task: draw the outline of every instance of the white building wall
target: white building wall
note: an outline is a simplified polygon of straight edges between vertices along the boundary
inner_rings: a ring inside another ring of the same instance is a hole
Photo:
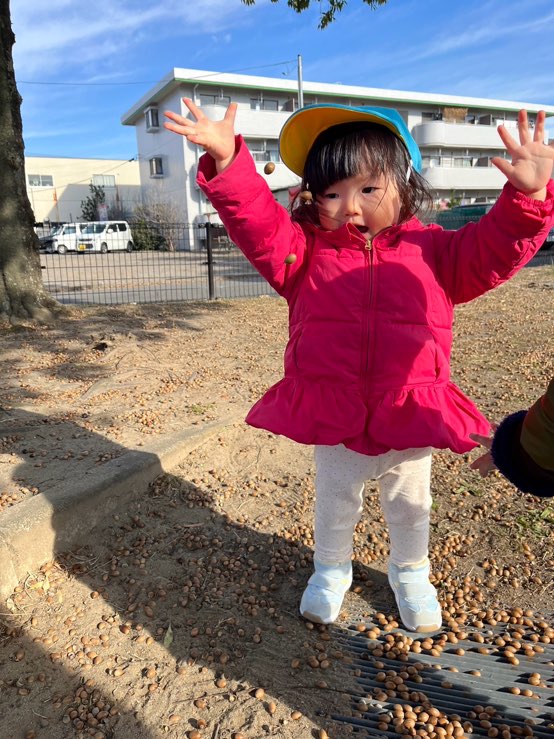
[[[489,150],[504,150],[504,146],[499,136],[496,125],[481,125],[435,121],[413,125],[411,132],[420,149],[430,147],[442,147]],[[515,122],[508,122],[505,127],[514,135],[518,134]]]
[[[185,117],[190,113],[182,101],[183,97],[194,97],[195,92],[192,85],[181,85],[178,90],[158,104],[160,128],[155,134],[147,132],[144,115],[138,119],[136,125],[141,177],[145,201],[152,198],[164,198],[173,203],[177,213],[177,220],[192,224],[208,221],[219,222],[219,218],[211,205],[196,185],[196,176],[198,161],[203,152],[201,148],[163,128],[163,110],[179,111]],[[247,91],[237,95],[235,90],[224,90],[224,94],[233,93],[233,100],[239,104],[236,120],[236,131],[248,139],[271,140],[277,142],[279,131],[291,113],[278,111],[254,111],[250,109],[250,95]],[[268,182],[273,190],[287,189],[297,184],[300,180],[280,162],[275,162],[275,170],[270,176],[264,173],[265,162],[256,162],[256,169]],[[162,156],[164,165],[164,177],[154,180],[150,175],[149,161],[152,156]],[[215,121],[224,117],[226,105],[203,105],[203,112]]]
[[[489,199],[496,197],[504,184],[504,177],[490,163],[490,157],[500,154],[504,148],[496,130],[499,123],[503,122],[515,132],[518,108],[527,108],[532,119],[541,107],[550,115],[554,115],[554,107],[508,101],[431,94],[322,83],[304,82],[304,104],[332,102],[348,105],[373,105],[396,108],[402,114],[420,147],[424,160],[435,165],[425,167],[423,174],[428,178],[437,200],[450,197],[458,191],[466,198],[482,197]],[[183,221],[192,223],[218,219],[212,208],[195,184],[196,165],[202,151],[170,132],[147,133],[144,124],[144,111],[149,104],[158,104],[162,126],[165,109],[179,110],[186,116],[188,112],[181,100],[185,95],[200,104],[200,95],[216,96],[222,103],[202,105],[204,112],[211,118],[219,119],[223,117],[228,98],[237,104],[236,130],[243,135],[251,146],[263,145],[264,140],[275,143],[282,127],[294,108],[298,91],[296,81],[225,73],[216,73],[199,70],[174,69],[124,115],[121,122],[136,127],[143,190],[150,188],[149,173],[145,162],[156,146],[168,160],[167,174],[158,185],[160,194],[176,199]],[[272,175],[263,174],[264,161],[257,161],[256,168],[283,202],[288,189],[298,184],[299,178],[278,161]],[[277,110],[251,109],[251,99],[278,101]],[[438,118],[450,108],[461,116],[461,121],[431,120],[435,114]],[[465,157],[464,166],[451,166],[448,162],[458,155]]]
[[[107,203],[124,209],[132,209],[134,203],[141,197],[141,178],[137,161],[53,157],[42,157],[30,156],[25,158],[27,192],[37,224],[45,221],[56,222],[69,222],[81,220],[81,204],[91,193],[89,186],[95,175],[113,175],[115,179],[115,188],[105,187]],[[52,177],[52,186],[31,186],[28,178],[36,175]]]
[[[470,190],[473,195],[494,192],[499,193],[507,180],[496,167],[477,167],[473,168],[453,167],[427,167],[422,170],[422,175],[435,191],[443,192],[449,195],[453,191],[460,191],[467,194]]]

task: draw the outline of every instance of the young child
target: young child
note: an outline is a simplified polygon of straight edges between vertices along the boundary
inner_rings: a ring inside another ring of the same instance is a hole
[[[478,471],[484,477],[496,469],[521,491],[541,497],[554,497],[554,492],[554,376],[543,395],[536,400],[530,408],[507,415],[489,438],[474,433],[470,437],[490,450],[472,462],[470,466]]]
[[[230,104],[222,121],[212,121],[188,98],[183,99],[193,118],[167,112],[165,127],[204,148],[196,180],[218,212],[232,240],[289,305],[290,336],[284,358],[284,378],[266,392],[246,416],[249,424],[315,447],[316,478],[314,571],[301,600],[300,612],[307,620],[327,624],[336,620],[352,580],[353,533],[360,516],[365,480],[379,480],[381,503],[391,539],[388,577],[405,628],[426,633],[440,629],[442,617],[436,591],[429,579],[428,541],[431,503],[430,482],[432,449],[448,448],[460,454],[475,447],[469,433],[488,434],[489,423],[449,379],[449,366],[454,305],[473,299],[510,278],[538,251],[551,226],[554,190],[551,180],[554,149],[544,145],[544,112],[538,113],[534,133],[529,130],[526,111],[519,113],[519,145],[502,125],[498,132],[512,160],[497,157],[492,160],[509,180],[491,212],[456,232],[423,224],[413,216],[427,196],[418,147],[399,114],[393,109],[326,104],[301,108],[286,121],[280,136],[281,160],[302,178],[302,204],[290,213],[277,203],[234,126],[236,104]]]

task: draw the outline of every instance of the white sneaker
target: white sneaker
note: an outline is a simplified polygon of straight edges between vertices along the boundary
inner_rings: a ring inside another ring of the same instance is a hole
[[[328,624],[332,623],[338,618],[344,597],[352,583],[352,560],[342,563],[324,564],[314,560],[315,571],[310,578],[306,589],[303,594],[300,605],[300,612],[303,617],[315,623]]]
[[[437,599],[437,591],[429,581],[430,567],[429,561],[427,558],[422,564],[399,567],[393,563],[389,563],[388,574],[389,583],[394,593],[402,622],[408,630],[425,633],[439,630],[442,625],[442,611]]]

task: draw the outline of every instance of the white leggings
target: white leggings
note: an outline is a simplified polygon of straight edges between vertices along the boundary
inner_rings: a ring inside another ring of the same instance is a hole
[[[316,475],[315,530],[315,559],[323,563],[345,562],[350,559],[353,551],[353,533],[362,513],[364,485],[366,480],[379,480],[381,506],[389,531],[391,561],[398,566],[419,563],[428,556],[429,525],[432,500],[430,489],[431,465],[431,448],[413,449],[398,451],[394,450],[378,456],[367,456],[340,446],[315,446]]]

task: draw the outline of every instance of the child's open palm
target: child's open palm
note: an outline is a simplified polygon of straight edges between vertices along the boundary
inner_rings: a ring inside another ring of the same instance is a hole
[[[215,159],[218,172],[223,169],[234,159],[235,149],[235,137],[234,124],[237,107],[236,103],[231,103],[228,107],[222,120],[218,121],[213,121],[207,117],[199,107],[195,105],[191,99],[183,97],[183,101],[196,120],[191,120],[171,111],[165,111],[164,115],[172,121],[163,123],[165,128],[186,137],[188,141],[203,147],[205,151]]]
[[[544,144],[545,127],[545,112],[539,110],[533,134],[529,128],[528,119],[526,110],[520,110],[518,117],[519,145],[503,125],[499,126],[498,132],[511,158],[511,162],[501,157],[494,157],[491,162],[500,169],[514,187],[518,190],[530,196],[543,201],[546,196],[546,185],[551,177],[554,163],[554,147]]]

